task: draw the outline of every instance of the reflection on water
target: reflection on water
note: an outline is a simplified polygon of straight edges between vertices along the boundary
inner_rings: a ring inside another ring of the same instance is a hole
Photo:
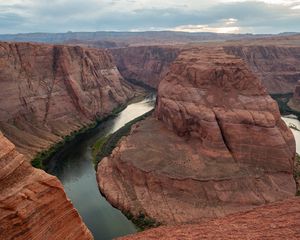
[[[290,128],[291,129],[295,139],[296,143],[296,151],[299,155],[300,153],[300,131],[294,129],[295,127],[300,130],[300,122],[297,118],[297,117],[293,115],[283,116],[282,118],[285,122]]]
[[[132,222],[127,219],[120,211],[112,207],[100,193],[98,189],[94,167],[92,160],[92,156],[91,147],[98,138],[114,132],[128,122],[149,111],[154,107],[155,96],[153,95],[140,102],[131,104],[115,118],[101,124],[96,128],[90,132],[79,136],[69,143],[51,159],[47,165],[47,172],[58,177],[63,184],[68,197],[70,198],[75,207],[79,212],[85,223],[93,234],[96,240],[104,240],[136,232],[136,229]]]

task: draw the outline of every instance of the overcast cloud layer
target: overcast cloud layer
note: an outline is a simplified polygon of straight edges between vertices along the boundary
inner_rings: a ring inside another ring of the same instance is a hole
[[[193,0],[184,1],[176,0],[0,0],[0,34],[9,33],[42,32],[90,31],[136,31],[159,30],[171,30],[195,32],[205,31],[231,33],[268,33],[291,32],[300,32],[300,0],[211,0],[207,1]]]

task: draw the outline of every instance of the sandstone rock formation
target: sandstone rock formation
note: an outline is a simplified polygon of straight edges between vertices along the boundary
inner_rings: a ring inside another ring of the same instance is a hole
[[[159,81],[164,77],[168,70],[170,65],[175,59],[179,53],[179,48],[173,47],[161,46],[163,47],[155,46],[142,46],[138,47],[133,47],[114,49],[110,49],[116,62],[118,68],[124,78],[130,80],[134,80],[145,84],[153,88],[157,88]]]
[[[91,234],[82,221],[79,215],[67,198],[62,186],[56,177],[47,174],[43,171],[33,168],[25,159],[25,157],[17,152],[14,145],[0,133],[0,239],[11,240],[9,239],[20,240],[34,239],[39,240],[67,239],[71,240],[78,239],[84,240],[93,238]]]
[[[277,41],[274,39],[267,44],[245,46],[236,44],[235,46],[228,46],[224,47],[225,51],[230,54],[233,54],[245,60],[253,72],[261,79],[263,84],[267,89],[269,93],[284,93],[293,92],[298,80],[300,80],[300,46],[288,46],[276,45]],[[294,43],[291,41],[286,41],[289,42]]]
[[[133,89],[122,78],[112,60],[111,56],[106,50],[92,49],[86,49],[79,47],[24,43],[9,43],[1,42],[0,47],[0,128],[3,132],[17,147],[20,152],[30,157],[35,153],[49,146],[71,132],[91,122],[97,116],[102,116],[110,112],[116,107],[123,103],[133,96]]]
[[[184,225],[172,227],[161,227],[133,235],[119,238],[123,240],[148,239],[170,240],[177,239],[183,240],[194,239],[208,239],[213,240],[222,239],[231,240],[250,239],[254,240],[267,239],[271,240],[284,239],[288,239],[293,240],[300,239],[300,198],[295,198],[275,203],[260,207],[245,213],[240,213],[217,219],[206,223],[190,225]]]
[[[110,157],[103,159],[98,166],[98,181],[101,191],[113,205],[125,212],[130,212],[134,216],[145,215],[163,224],[186,223],[203,221],[250,209],[260,205],[294,196],[296,190],[293,175],[293,168],[295,153],[295,142],[291,132],[281,119],[277,105],[268,94],[257,77],[250,71],[242,60],[225,53],[222,47],[204,47],[183,50],[172,65],[169,72],[161,82],[159,86],[155,116],[137,124],[132,130],[131,135],[123,139]]]
[[[297,85],[295,87],[292,98],[289,100],[288,105],[290,108],[296,111],[300,112],[300,79],[297,83]]]

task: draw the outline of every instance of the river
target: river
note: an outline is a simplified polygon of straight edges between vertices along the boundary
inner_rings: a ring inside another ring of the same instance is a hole
[[[74,140],[66,144],[63,149],[55,154],[48,162],[46,166],[47,172],[58,177],[64,186],[66,193],[81,216],[83,220],[94,236],[95,240],[106,240],[136,232],[137,230],[134,224],[130,221],[118,210],[110,205],[100,193],[97,185],[95,169],[93,163],[92,151],[91,146],[95,143],[98,138],[105,136],[114,132],[123,126],[128,122],[145,113],[153,109],[156,96],[152,95],[139,102],[131,104],[114,118],[100,124],[93,130],[76,137]]]
[[[297,154],[300,154],[300,122],[297,118],[296,116],[292,115],[286,115],[288,116],[283,116],[282,118],[285,122],[290,128],[294,136],[296,144],[296,150]]]

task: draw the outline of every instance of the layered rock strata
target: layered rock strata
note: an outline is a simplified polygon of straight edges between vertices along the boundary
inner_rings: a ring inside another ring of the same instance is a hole
[[[300,112],[300,79],[297,83],[297,85],[295,87],[292,98],[289,100],[288,105],[290,108],[296,111]]]
[[[34,239],[37,240],[67,239],[71,240],[78,239],[84,240],[93,239],[91,234],[69,200],[68,200],[61,184],[56,177],[47,174],[43,171],[33,168],[25,159],[25,157],[17,152],[14,145],[0,133],[0,239],[11,240],[9,239],[20,240]]]
[[[102,160],[98,166],[98,181],[101,191],[113,205],[125,212],[129,212],[136,217],[144,215],[164,224],[187,223],[204,221],[253,208],[268,203],[284,199],[295,195],[295,182],[293,178],[293,168],[295,153],[295,142],[291,132],[281,119],[277,105],[268,94],[257,77],[250,71],[242,60],[225,53],[223,48],[206,48],[184,49],[172,65],[169,72],[159,85],[155,116],[135,125],[130,135],[122,140],[110,156]]]
[[[125,82],[114,64],[111,55],[105,50],[66,46],[24,43],[12,43],[0,42],[0,128],[7,137],[16,145],[18,150],[31,158],[35,153],[48,147],[52,144],[71,132],[91,123],[97,116],[101,117],[109,113],[115,108],[133,96],[133,88]]]
[[[300,46],[277,46],[276,44],[277,42],[275,38],[274,40],[265,45],[242,46],[242,45],[229,46],[223,47],[227,53],[233,54],[245,60],[252,71],[261,79],[263,84],[267,89],[269,93],[286,93],[293,92],[298,80],[300,80]]]
[[[141,82],[153,88],[157,88],[159,82],[165,75],[168,71],[170,65],[175,59],[179,53],[180,49],[175,47],[161,46],[142,46],[138,47],[133,47],[114,49],[110,50],[115,60],[117,66],[123,77],[129,80],[133,80],[139,82]]]
[[[293,240],[300,239],[300,198],[295,198],[293,199],[285,200],[281,202],[275,203],[260,207],[245,213],[240,213],[217,219],[206,223],[190,225],[183,225],[172,227],[161,227],[133,235],[119,238],[123,240],[148,239],[170,240],[177,239],[185,240],[194,239],[212,239],[210,240],[221,239],[233,240],[248,239],[256,240],[265,239],[273,240],[282,239],[289,239]]]

